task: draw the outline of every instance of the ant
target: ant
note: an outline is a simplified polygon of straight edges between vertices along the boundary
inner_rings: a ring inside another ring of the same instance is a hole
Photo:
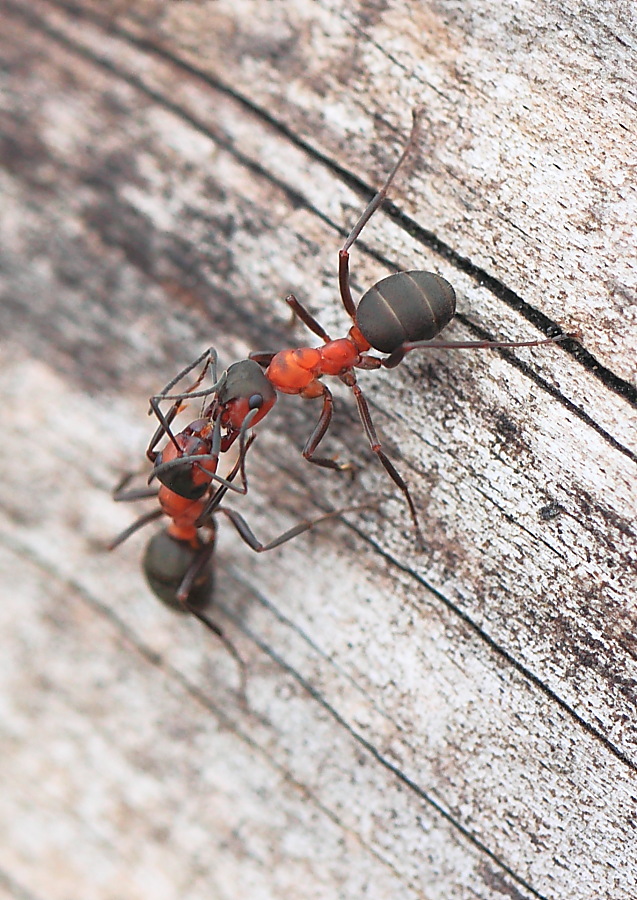
[[[132,475],[126,475],[113,492],[115,501],[131,501],[155,497],[160,502],[157,508],[143,515],[113,540],[107,549],[112,550],[145,525],[163,516],[171,519],[170,525],[150,538],[144,555],[143,568],[148,585],[156,596],[173,610],[192,614],[219,638],[240,667],[243,693],[245,693],[245,664],[234,647],[219,627],[206,613],[214,588],[214,552],[217,530],[215,516],[221,513],[226,516],[244,542],[257,553],[272,550],[313,527],[318,523],[357,508],[336,510],[315,519],[302,521],[266,544],[259,541],[245,519],[236,511],[221,505],[229,489],[245,495],[248,487],[244,460],[256,436],[246,434],[252,420],[250,414],[246,415],[239,429],[240,447],[237,460],[225,479],[216,473],[221,447],[220,428],[210,416],[193,421],[175,436],[169,426],[183,407],[180,399],[171,408],[166,416],[160,413],[160,425],[150,443],[146,454],[157,463],[149,481],[156,477],[164,479],[158,489],[127,490]],[[185,470],[175,453],[186,451],[194,462]],[[155,453],[154,448],[165,433],[171,439],[161,454]],[[185,396],[190,396],[205,375],[205,368]],[[240,486],[233,482],[240,475]]]
[[[355,369],[395,368],[409,352],[418,349],[470,349],[530,347],[562,340],[566,335],[526,341],[432,341],[453,318],[456,308],[456,294],[450,282],[435,273],[417,270],[389,274],[366,291],[356,306],[350,289],[349,251],[374,213],[380,208],[400,167],[416,143],[419,120],[416,110],[410,136],[399,158],[383,184],[362,213],[339,252],[338,279],[341,302],[353,323],[346,337],[334,340],[292,293],[285,300],[292,311],[324,344],[318,348],[304,347],[273,352],[256,352],[229,367],[217,380],[215,348],[209,348],[179,374],[161,393],[151,398],[151,407],[159,418],[164,433],[170,434],[169,423],[159,411],[160,401],[185,399],[186,394],[170,394],[178,381],[203,362],[199,383],[210,367],[214,384],[206,390],[187,392],[192,397],[214,397],[203,414],[210,427],[210,439],[205,447],[198,444],[196,450],[171,438],[172,447],[160,457],[149,448],[149,457],[155,464],[155,476],[186,497],[203,477],[203,459],[213,462],[223,452],[244,432],[246,422],[253,426],[265,417],[276,401],[277,392],[322,400],[322,412],[302,451],[303,458],[316,465],[335,470],[351,469],[351,464],[317,455],[317,450],[330,425],[334,399],[322,376],[335,376],[352,390],[370,447],[407,502],[419,540],[423,542],[417,512],[409,487],[383,450],[365,398],[356,380]],[[380,357],[368,352],[372,349],[388,355]]]
[[[193,614],[221,641],[237,663],[241,673],[241,693],[245,688],[245,665],[234,646],[225,636],[221,629],[206,613],[214,588],[214,572],[213,559],[217,530],[214,514],[223,509],[220,505],[239,470],[245,486],[244,460],[251,443],[250,439],[224,482],[205,501],[201,492],[198,498],[187,500],[163,485],[158,489],[127,490],[132,474],[125,475],[113,492],[114,500],[127,502],[154,497],[159,500],[159,507],[141,516],[110,543],[108,549],[113,550],[139,529],[164,515],[172,520],[168,527],[156,533],[147,544],[143,561],[143,570],[147,583],[157,598],[174,611]],[[212,482],[210,477],[203,493],[207,491]]]

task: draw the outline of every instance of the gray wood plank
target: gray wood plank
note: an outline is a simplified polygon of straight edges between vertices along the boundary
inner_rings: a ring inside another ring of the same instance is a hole
[[[577,19],[549,4],[472,4],[209,3],[63,4],[2,2],[4,93],[0,280],[4,425],[0,529],[3,581],[3,832],[11,835],[0,855],[7,883],[39,897],[206,897],[491,897],[629,898],[635,895],[635,596],[634,211],[627,84],[634,73],[630,11],[616,4],[583,5]],[[289,323],[283,297],[292,289],[335,336],[350,327],[337,299],[336,251],[369,195],[397,157],[417,103],[428,121],[421,145],[351,257],[357,291],[397,268],[431,268],[454,282],[461,312],[448,337],[535,337],[552,325],[579,333],[575,345],[496,353],[413,353],[398,370],[360,377],[388,452],[413,489],[426,529],[426,547],[419,551],[403,503],[365,446],[351,397],[340,390],[328,448],[360,467],[354,482],[306,465],[298,452],[318,415],[313,404],[283,397],[261,427],[251,459],[251,491],[235,503],[265,540],[322,508],[377,503],[259,558],[223,527],[218,555],[217,616],[248,664],[247,701],[240,701],[236,666],[205,632],[154,604],[140,573],[143,533],[108,556],[106,542],[136,516],[134,508],[113,504],[108,493],[122,471],[139,466],[151,428],[145,400],[203,348],[214,342],[225,365],[253,350],[302,345],[309,336]]]

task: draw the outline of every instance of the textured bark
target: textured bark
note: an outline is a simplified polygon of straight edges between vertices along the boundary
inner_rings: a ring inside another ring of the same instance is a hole
[[[581,2],[575,13],[549,2],[309,2],[208,2],[0,0],[3,68],[0,239],[3,426],[0,549],[3,683],[0,882],[7,897],[162,898],[538,898],[632,900],[637,892],[636,777],[635,306],[635,14],[629,2]],[[343,237],[400,152],[416,105],[426,120],[420,144],[351,256],[356,293],[399,268],[439,271],[457,287],[459,315],[445,333],[452,339],[532,339],[557,328],[577,336],[567,344],[511,351],[412,353],[397,370],[360,376],[386,450],[413,490],[426,533],[426,548],[416,546],[405,504],[366,446],[351,395],[341,389],[326,449],[359,466],[355,480],[307,465],[299,453],[318,416],[317,404],[283,397],[261,427],[250,460],[250,494],[233,502],[264,540],[327,508],[373,505],[258,557],[223,523],[217,556],[216,617],[247,663],[247,698],[241,702],[236,664],[196,621],[177,617],[154,602],[140,574],[145,531],[109,555],[104,546],[137,515],[132,505],[114,505],[109,492],[123,471],[141,467],[151,428],[146,399],[207,346],[215,344],[224,365],[252,351],[315,343],[289,316],[282,298],[292,290],[334,336],[350,327],[338,297],[335,262]]]

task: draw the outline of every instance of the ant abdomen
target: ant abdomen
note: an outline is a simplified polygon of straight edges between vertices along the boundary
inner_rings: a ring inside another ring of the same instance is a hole
[[[187,605],[180,601],[177,596],[187,574],[193,565],[197,556],[201,553],[201,547],[195,549],[189,542],[173,538],[166,529],[155,534],[148,543],[143,560],[143,569],[148,585],[156,596],[165,604],[175,611],[181,612],[202,611],[210,604],[214,580],[211,560],[207,561],[193,581],[187,595]]]
[[[362,297],[356,310],[356,323],[360,331],[374,349],[390,354],[404,343],[432,339],[448,324],[455,314],[456,296],[452,285],[442,277],[433,273],[417,270],[391,274],[372,286]]]

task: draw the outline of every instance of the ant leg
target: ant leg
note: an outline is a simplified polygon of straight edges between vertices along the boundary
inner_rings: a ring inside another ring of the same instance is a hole
[[[554,343],[568,339],[569,335],[562,334],[552,337],[527,341],[474,341],[458,342],[436,341],[419,341],[402,344],[387,357],[381,361],[381,365],[386,368],[394,368],[399,364],[407,353],[415,349],[448,349],[452,350],[469,349],[491,349],[525,347],[531,347],[549,343]]]
[[[333,396],[327,387],[321,382],[318,383],[322,389],[323,403],[323,408],[318,422],[308,439],[302,452],[303,457],[308,461],[321,467],[342,471],[352,470],[352,463],[338,463],[335,459],[313,456],[316,450],[328,429],[331,421],[333,409]]]
[[[149,414],[154,413],[160,424],[153,436],[145,453],[153,464],[158,454],[154,452],[154,448],[164,435],[168,437],[178,451],[180,450],[170,426],[182,407],[181,401],[201,397],[206,397],[218,391],[225,382],[225,372],[220,379],[207,389],[200,391],[191,390],[182,394],[174,395],[155,395],[149,399],[150,407]],[[162,412],[159,403],[165,399],[176,400],[167,415]]]
[[[356,307],[351,292],[349,281],[349,254],[347,250],[343,248],[339,251],[338,279],[340,295],[345,309],[347,313],[354,322],[356,322]]]
[[[297,536],[309,530],[321,522],[335,518],[345,513],[359,511],[372,508],[369,504],[336,510],[312,520],[304,520],[266,544],[259,541],[245,519],[234,510],[223,507],[219,507],[217,511],[224,514],[228,518],[243,541],[253,550],[258,553],[266,552],[280,546]]]
[[[183,407],[182,400],[187,397],[198,396],[197,394],[187,394],[186,396],[182,396],[175,398],[171,396],[170,399],[175,399],[175,401],[166,415],[162,412],[159,404],[162,400],[167,398],[160,395],[151,397],[149,401],[150,405],[149,416],[152,412],[160,423],[152,437],[145,454],[153,465],[159,454],[155,451],[155,447],[165,435],[179,452],[180,450],[174,434],[171,428],[172,423]]]
[[[344,376],[342,380],[352,389],[355,398],[362,423],[371,448],[376,455],[390,477],[402,492],[408,505],[420,545],[425,545],[419,522],[415,505],[407,484],[383,451],[373,423],[367,402],[352,372],[350,377]]]
[[[127,502],[155,497],[157,493],[154,489],[146,489],[126,490],[127,486],[137,473],[126,473],[113,490],[112,497],[115,502]]]
[[[240,675],[240,683],[239,692],[242,698],[246,697],[247,679],[246,664],[230,640],[225,635],[219,626],[204,613],[193,608],[184,602],[184,609],[194,616],[218,638],[225,648],[235,661],[238,667]]]
[[[160,423],[153,435],[146,450],[146,456],[153,465],[159,454],[155,451],[155,447],[164,436],[168,436],[169,440],[178,448],[175,437],[171,429],[171,425],[179,411],[179,404],[177,401],[166,416],[162,413],[158,405],[155,407],[154,398],[151,398],[150,403],[152,412],[154,412]]]
[[[165,394],[161,393],[150,398],[151,401],[155,401],[155,405],[163,400],[189,400],[203,397],[207,397],[212,394],[220,391],[226,383],[228,373],[224,372],[217,381],[207,388],[195,392],[192,387],[185,392],[174,394]],[[156,410],[151,402],[151,408],[149,415]]]
[[[162,509],[159,508],[142,516],[131,525],[123,531],[111,542],[107,545],[107,549],[111,551],[128,539],[133,534],[147,524],[159,518],[164,514]],[[124,498],[115,498],[118,499],[139,499],[132,496]]]
[[[341,297],[345,310],[356,324],[356,308],[351,293],[349,282],[349,250],[354,243],[369,220],[383,202],[394,178],[404,161],[416,142],[420,117],[420,110],[415,109],[412,114],[413,122],[409,138],[397,162],[390,172],[381,188],[373,197],[354,226],[339,253],[338,279]]]
[[[235,487],[231,484],[228,486],[223,485],[219,487],[209,499],[203,511],[197,520],[196,527],[208,526],[211,515],[219,505],[230,487],[244,495],[247,493],[248,487],[247,477],[245,469],[245,457],[250,447],[256,438],[256,435],[252,434],[245,442],[245,431],[242,430],[240,440],[240,447],[239,456],[233,468],[227,476],[227,481],[231,483],[239,472],[242,484],[241,488]]]
[[[200,364],[205,361],[202,371],[193,385],[186,393],[188,393],[200,384],[208,369],[212,367],[213,379],[214,383],[217,379],[216,370],[218,358],[217,352],[214,347],[209,347],[202,354],[189,364],[168,383],[156,397],[157,399],[166,397],[177,383]]]
[[[217,381],[217,354],[215,349],[211,347],[205,351],[168,383],[160,393],[150,398],[150,407],[149,414],[154,413],[160,424],[150,441],[146,453],[149,460],[154,463],[157,455],[154,451],[155,447],[165,434],[178,450],[174,435],[170,427],[174,419],[181,409],[181,400],[202,396],[206,396],[219,388]],[[170,391],[177,383],[202,362],[204,362],[203,368],[192,385],[180,395],[170,395]],[[202,382],[209,368],[212,370],[213,385],[207,391],[199,392],[195,390]],[[171,399],[175,402],[167,414],[162,413],[159,404],[163,399]]]
[[[225,635],[220,627],[199,608],[189,602],[189,595],[199,575],[210,562],[215,546],[215,536],[214,531],[211,539],[203,546],[190,565],[180,585],[175,598],[185,611],[195,617],[218,638],[237,664],[240,674],[240,694],[245,697],[247,683],[245,663],[232,643]]]
[[[246,417],[239,432],[240,440],[240,449],[238,461],[229,476],[225,478],[219,475],[214,471],[210,471],[201,465],[205,462],[214,462],[216,467],[220,453],[219,449],[213,446],[211,454],[185,455],[155,466],[149,477],[149,482],[169,471],[187,466],[198,467],[211,481],[221,485],[224,493],[229,489],[244,496],[247,492],[248,486],[244,460],[248,449],[256,438],[256,435],[251,435],[246,443],[245,435],[257,412],[252,410]],[[241,471],[241,485],[236,485],[232,483],[237,471]],[[215,428],[215,434],[220,424],[220,419],[216,419]],[[200,520],[206,517],[206,510],[199,516]]]
[[[203,571],[210,561],[215,548],[216,532],[213,530],[209,540],[204,543],[200,541],[201,545],[197,550],[184,575],[175,595],[176,602],[189,612],[195,614],[199,609],[199,605],[204,606],[204,601],[196,605],[189,602],[189,596],[194,587],[198,577]]]
[[[325,342],[330,342],[331,338],[317,320],[302,305],[294,295],[290,294],[286,299],[286,302],[292,310],[292,311],[308,328],[311,331]]]
[[[156,402],[154,404],[151,402],[151,409],[148,414],[155,412],[155,405],[163,400],[189,400],[209,396],[220,391],[226,383],[227,379],[227,373],[223,372],[219,379],[207,388],[197,391],[193,390],[193,387],[184,392],[175,394],[162,394],[154,395],[149,399]]]
[[[270,365],[271,361],[277,354],[277,352],[253,352],[249,354],[248,358],[255,361],[264,368]]]
[[[171,470],[191,465],[200,467],[203,462],[218,462],[218,454],[202,454],[198,455],[184,456],[162,463],[154,468],[149,477],[149,482]],[[244,485],[240,486],[232,484],[230,480],[219,475],[215,472],[211,472],[202,468],[202,470],[211,481],[221,485],[228,489],[240,494],[245,494],[248,487]]]
[[[156,497],[157,493],[155,490],[142,489],[136,490],[126,490],[126,487],[134,476],[134,473],[127,473],[120,481],[113,491],[113,499],[117,502],[128,502]],[[107,549],[111,551],[125,541],[135,532],[147,524],[163,515],[163,510],[160,508],[143,515],[130,526],[123,531],[111,542],[107,545]]]

